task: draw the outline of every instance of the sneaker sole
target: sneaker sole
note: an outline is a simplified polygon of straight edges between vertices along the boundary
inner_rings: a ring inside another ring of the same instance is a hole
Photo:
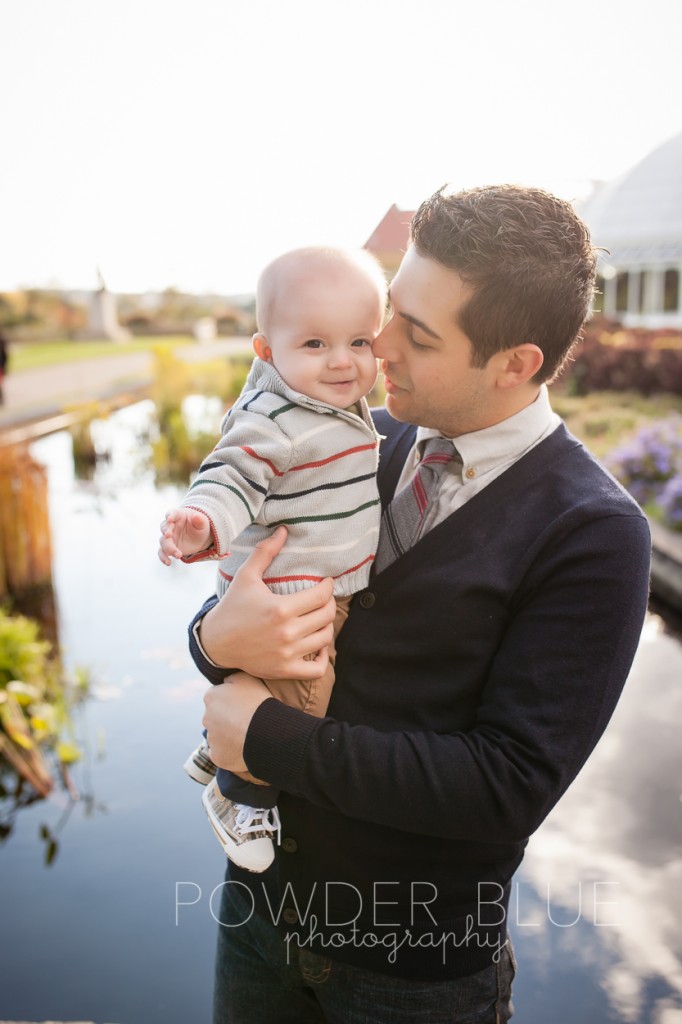
[[[188,776],[194,781],[204,786],[208,785],[215,777],[215,773],[210,773],[200,768],[194,761],[191,755],[184,764],[183,769]]]
[[[273,863],[275,854],[273,841],[267,838],[261,838],[237,844],[224,828],[209,803],[208,799],[208,790],[202,797],[203,805],[214,832],[224,852],[233,864],[252,873],[262,873]]]

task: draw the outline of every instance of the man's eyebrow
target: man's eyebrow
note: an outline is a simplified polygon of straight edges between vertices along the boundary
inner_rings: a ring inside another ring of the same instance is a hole
[[[398,315],[403,319],[423,331],[429,336],[435,340],[440,341],[444,340],[437,333],[422,321],[408,313],[400,311],[398,311]],[[391,290],[389,287],[388,294],[388,301],[391,302]]]
[[[401,312],[398,315],[403,319],[420,329],[433,339],[438,341],[442,341],[442,339],[438,334],[417,318],[407,313]]]

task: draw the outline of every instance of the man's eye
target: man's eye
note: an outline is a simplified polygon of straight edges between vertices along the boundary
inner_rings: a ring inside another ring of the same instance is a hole
[[[425,351],[429,350],[431,346],[422,344],[417,342],[412,332],[408,333],[408,340],[411,346],[416,350],[421,351]]]
[[[323,346],[323,342],[319,339],[310,339],[305,342],[305,347],[313,348],[314,349],[318,349]]]

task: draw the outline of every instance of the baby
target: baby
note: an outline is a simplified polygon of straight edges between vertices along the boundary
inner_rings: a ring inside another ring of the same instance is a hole
[[[220,559],[217,594],[221,597],[254,546],[283,524],[289,533],[286,544],[271,566],[264,582],[276,593],[291,593],[333,576],[337,611],[334,638],[345,620],[352,595],[366,586],[378,541],[381,511],[376,482],[379,441],[365,399],[378,375],[371,344],[381,329],[386,300],[386,283],[380,266],[367,252],[308,247],[286,253],[267,266],[257,283],[257,332],[252,339],[256,357],[242,393],[222,422],[220,443],[204,461],[181,507],[168,512],[161,526],[159,557],[168,566],[174,557],[190,563],[205,558]],[[184,768],[192,778],[206,785],[202,803],[227,856],[246,870],[264,871],[274,860],[273,834],[279,838],[278,791],[248,775],[216,770],[205,742],[189,758]],[[272,696],[319,717],[326,713],[334,677],[334,645],[324,678],[312,681],[264,680]]]

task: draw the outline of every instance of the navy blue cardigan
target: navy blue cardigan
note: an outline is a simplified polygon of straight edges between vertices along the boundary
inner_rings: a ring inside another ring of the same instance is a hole
[[[615,707],[637,647],[648,598],[650,543],[647,521],[636,504],[563,425],[428,534],[356,596],[338,642],[337,678],[327,718],[318,720],[269,698],[256,712],[246,738],[245,759],[250,771],[279,788],[284,840],[271,870],[257,876],[230,867],[230,877],[250,886],[259,912],[275,921],[291,943],[380,972],[425,979],[459,977],[484,968],[506,935],[506,908],[512,875],[521,861],[527,841],[580,770],[601,735]],[[378,411],[377,427],[384,434],[378,479],[384,503],[391,499],[415,430]],[[192,639],[192,654],[207,678],[220,683],[222,675],[205,662]]]

